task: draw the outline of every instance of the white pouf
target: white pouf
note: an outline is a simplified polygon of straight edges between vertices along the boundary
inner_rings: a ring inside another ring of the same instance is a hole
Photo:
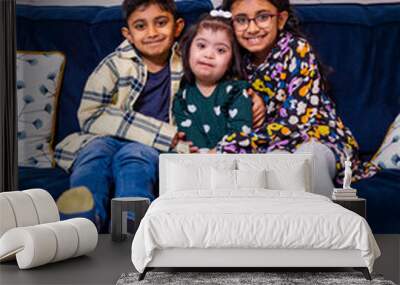
[[[4,192],[0,193],[0,262],[11,260],[16,258],[20,269],[26,269],[83,255],[95,249],[98,241],[98,235],[96,227],[90,220],[83,218],[77,218],[59,222],[60,217],[57,206],[53,198],[47,191],[40,189],[30,189],[23,191],[18,191]]]
[[[41,189],[30,189],[22,191],[22,192],[29,195],[33,202],[35,206],[36,212],[38,216],[39,224],[49,223],[61,220],[60,219],[58,209],[54,200],[50,194],[46,191]]]
[[[35,225],[39,223],[38,216],[33,201],[28,194],[21,191],[13,191],[11,192],[4,192],[0,193],[0,195],[8,200],[13,211],[14,218],[16,222],[16,226],[19,227],[30,226]]]
[[[0,237],[6,232],[11,229],[16,227],[17,226],[13,210],[9,201],[5,196],[0,195]]]
[[[26,269],[82,255],[94,250],[97,244],[98,238],[96,226],[90,220],[82,218],[76,218],[68,220],[46,224],[24,227],[18,227],[7,231],[0,239],[0,261],[11,260],[15,255],[20,269]]]

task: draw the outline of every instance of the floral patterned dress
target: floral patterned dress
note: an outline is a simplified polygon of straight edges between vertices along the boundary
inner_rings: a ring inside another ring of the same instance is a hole
[[[337,173],[336,182],[341,183],[343,178],[344,164],[347,154],[351,157],[353,169],[353,178],[358,179],[362,177],[370,176],[375,173],[377,168],[370,164],[361,164],[358,158],[358,145],[350,130],[345,126],[337,114],[334,104],[324,91],[321,75],[316,57],[307,41],[288,32],[281,32],[275,45],[262,65],[254,66],[247,57],[246,67],[249,81],[256,92],[263,97],[266,107],[266,117],[264,125],[250,134],[237,133],[224,137],[223,141],[217,146],[217,151],[223,153],[264,153],[276,150],[282,150],[293,152],[303,143],[312,140],[320,142],[329,147],[335,155]]]

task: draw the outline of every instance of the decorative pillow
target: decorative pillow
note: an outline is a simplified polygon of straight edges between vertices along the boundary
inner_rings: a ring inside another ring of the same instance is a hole
[[[266,170],[238,170],[222,169],[218,169],[212,168],[212,180],[212,190],[231,190],[229,191],[237,190],[243,188],[267,188],[266,177]]]
[[[211,180],[210,173],[211,169],[208,167],[201,167],[195,166],[187,167],[187,165],[170,162],[168,165],[168,172],[169,176],[167,182],[167,189],[170,191],[181,191],[197,189],[211,189]]]
[[[279,159],[267,161],[260,159],[254,159],[251,161],[239,160],[237,161],[239,170],[258,171],[261,169],[266,171],[266,178],[267,188],[273,190],[305,191],[311,191],[311,187],[309,179],[310,170],[306,161],[302,160],[295,160],[290,158],[288,159]]]
[[[387,133],[381,146],[377,152],[372,159],[372,162],[379,166],[383,168],[389,168],[400,169],[400,113],[395,120],[389,128]]]
[[[39,168],[51,167],[53,163],[53,155],[52,146],[56,122],[57,103],[64,69],[65,56],[59,52],[29,52],[17,51],[17,91],[18,113],[18,164],[22,166],[41,167]]]
[[[267,188],[267,183],[266,170],[236,170],[237,186],[239,188]]]
[[[291,167],[283,169],[273,169],[267,170],[267,176],[268,186],[267,188],[275,190],[300,191],[306,192],[308,188],[308,184],[306,179],[305,164],[303,163],[301,164],[295,164],[291,165]]]
[[[167,162],[166,166],[167,172],[165,184],[166,186],[166,191],[202,190],[211,190],[211,168],[222,169],[235,169],[236,165],[236,161],[233,159],[218,158],[220,159],[209,159],[209,155],[203,155],[199,154],[195,155],[191,154],[180,154],[174,159]]]
[[[211,178],[212,184],[211,189],[216,190],[221,189],[230,191],[235,190],[236,190],[237,187],[236,170],[226,169],[220,169],[212,168],[211,173]]]

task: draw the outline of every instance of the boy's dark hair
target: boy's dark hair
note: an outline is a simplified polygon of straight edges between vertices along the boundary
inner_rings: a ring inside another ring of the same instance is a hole
[[[284,11],[288,12],[288,18],[286,23],[283,29],[298,37],[307,38],[303,33],[300,28],[300,22],[294,12],[291,5],[289,0],[265,0],[277,8],[278,12],[282,12]],[[322,81],[322,86],[321,84],[323,90],[327,91],[331,88],[327,79],[328,75],[334,70],[332,68],[322,63],[318,54],[316,51],[313,51],[316,56],[317,63],[319,67],[320,72]],[[223,0],[222,8],[227,11],[231,11],[232,6],[237,0]]]
[[[173,15],[174,19],[178,18],[176,5],[175,4],[174,0],[124,0],[122,4],[122,8],[123,14],[125,21],[127,21],[131,14],[137,9],[141,6],[147,6],[153,4],[154,4],[158,5],[161,9],[171,13]]]
[[[230,66],[228,68],[226,73],[223,77],[223,79],[240,79],[244,78],[244,73],[243,71],[239,45],[236,40],[233,29],[230,22],[230,19],[226,19],[221,17],[215,17],[211,16],[207,13],[202,15],[196,24],[191,26],[185,33],[182,37],[179,43],[180,51],[182,58],[184,70],[184,78],[188,83],[193,84],[195,83],[195,77],[191,70],[189,62],[190,52],[190,48],[194,38],[201,29],[209,29],[213,31],[223,30],[227,31],[227,33],[231,41],[232,45],[232,57]]]

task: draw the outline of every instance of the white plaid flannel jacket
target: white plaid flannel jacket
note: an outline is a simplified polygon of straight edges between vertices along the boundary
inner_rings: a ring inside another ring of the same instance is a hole
[[[81,130],[68,136],[55,147],[55,159],[58,165],[68,171],[76,158],[78,151],[95,138],[103,136],[111,136],[139,142],[162,151],[168,151],[172,140],[177,131],[176,126],[144,115],[138,112],[133,111],[133,107],[144,87],[147,79],[147,70],[141,58],[126,39],[116,50],[105,58],[97,67],[90,76],[85,86],[78,112],[78,118]],[[172,103],[174,94],[178,91],[180,80],[183,74],[181,59],[177,53],[175,44],[170,60],[171,78],[171,96],[169,110],[170,122],[173,122],[172,113]]]

